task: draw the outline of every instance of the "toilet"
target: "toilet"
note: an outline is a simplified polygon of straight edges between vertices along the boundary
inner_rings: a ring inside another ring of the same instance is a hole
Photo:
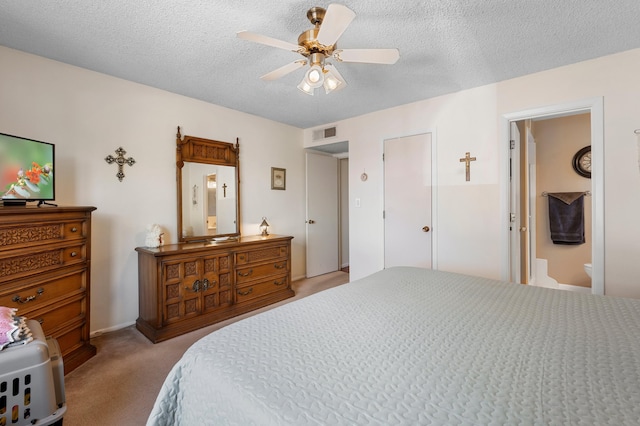
[[[584,269],[587,274],[591,279],[592,276],[592,264],[590,263],[585,263],[584,265]]]

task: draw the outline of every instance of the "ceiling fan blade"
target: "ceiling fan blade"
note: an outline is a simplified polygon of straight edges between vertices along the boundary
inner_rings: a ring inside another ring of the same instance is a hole
[[[298,60],[283,66],[260,77],[262,80],[269,81],[275,80],[282,77],[287,74],[292,72],[306,65],[306,60]]]
[[[321,45],[328,46],[334,45],[355,17],[355,13],[345,6],[338,4],[330,4],[327,9],[318,33],[317,40]]]
[[[336,60],[343,62],[357,62],[364,63],[387,64],[395,64],[399,58],[399,51],[396,49],[345,49],[343,50],[337,50],[333,55]]]
[[[237,31],[237,37],[246,40],[282,49],[291,51],[296,52],[300,51],[302,47],[298,45],[277,39],[270,37],[247,31]]]

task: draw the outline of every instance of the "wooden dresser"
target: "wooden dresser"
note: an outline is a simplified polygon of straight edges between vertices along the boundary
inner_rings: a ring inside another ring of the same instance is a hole
[[[18,207],[0,207],[0,306],[17,308],[20,315],[40,322],[45,334],[56,338],[61,348],[65,375],[96,354],[96,348],[90,344],[90,305],[91,213],[96,207],[49,207],[22,206]]]
[[[245,236],[222,242],[183,243],[152,248],[138,247],[139,289],[139,317],[136,323],[137,328],[154,343],[251,311],[293,296],[291,286],[291,236],[270,235],[265,237],[259,236]]]

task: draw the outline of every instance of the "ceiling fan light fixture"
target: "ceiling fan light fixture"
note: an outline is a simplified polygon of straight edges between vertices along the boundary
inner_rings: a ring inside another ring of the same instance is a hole
[[[325,90],[325,93],[328,94],[339,87],[342,83],[332,72],[328,71],[329,72],[326,72],[323,85]]]
[[[325,80],[324,84],[325,92],[328,94],[333,91],[338,91],[344,89],[346,86],[346,82],[339,72],[337,68],[330,63],[326,63],[323,69],[325,74]]]
[[[298,84],[297,88],[303,92],[309,95],[313,96],[314,94],[315,89],[309,85],[306,81],[306,77]]]
[[[312,65],[309,69],[305,74],[304,81],[312,88],[317,88],[323,85],[324,79],[323,71],[320,65]]]

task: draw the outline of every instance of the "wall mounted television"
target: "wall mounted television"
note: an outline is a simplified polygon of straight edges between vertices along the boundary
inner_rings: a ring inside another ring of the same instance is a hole
[[[51,143],[0,133],[0,196],[3,206],[24,205],[28,202],[38,202],[38,207],[42,204],[48,204],[55,199],[54,165],[55,161],[55,145]]]

